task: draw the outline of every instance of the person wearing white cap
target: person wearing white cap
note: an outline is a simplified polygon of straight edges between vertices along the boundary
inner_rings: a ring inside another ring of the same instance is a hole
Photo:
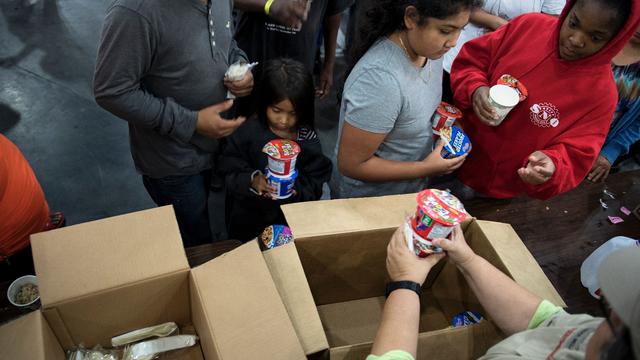
[[[435,239],[434,244],[443,248],[449,261],[453,261],[462,273],[490,318],[508,337],[488,350],[481,360],[512,359],[640,359],[640,282],[637,278],[640,273],[640,247],[625,248],[611,254],[600,265],[598,276],[603,297],[602,304],[605,318],[582,314],[571,315],[559,307],[529,292],[477,254],[467,245],[462,231],[458,225],[450,239]],[[391,287],[384,309],[381,323],[368,360],[412,359],[416,357],[417,339],[420,307],[418,291],[405,284],[411,281],[421,285],[432,267],[443,255],[437,255],[422,259],[415,257],[404,244],[403,234],[400,228],[393,236],[387,251],[387,267],[390,277],[394,283],[402,282],[403,286]]]

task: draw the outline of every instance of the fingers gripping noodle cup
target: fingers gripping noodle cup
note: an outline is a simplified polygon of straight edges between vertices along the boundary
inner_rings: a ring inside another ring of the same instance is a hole
[[[275,189],[272,193],[273,197],[277,199],[284,199],[288,198],[293,195],[295,181],[298,175],[297,171],[295,170],[290,174],[286,176],[277,175],[272,173],[269,169],[265,170],[266,178],[268,184]]]
[[[442,129],[440,135],[442,140],[445,144],[441,152],[441,156],[446,159],[458,157],[467,154],[471,149],[471,143],[469,138],[460,128],[453,126],[451,127]]]
[[[525,101],[528,96],[528,91],[522,82],[510,75],[506,74],[500,77],[497,82],[498,85],[505,85],[511,87],[518,92],[519,98],[519,102]]]
[[[262,151],[268,155],[268,168],[271,173],[277,176],[287,176],[294,171],[297,157],[301,151],[300,147],[294,140],[277,139],[269,142],[263,147]]]
[[[489,101],[491,105],[495,110],[498,116],[496,123],[497,126],[506,118],[509,113],[520,101],[520,96],[514,88],[506,85],[494,85],[489,92]]]
[[[433,253],[443,252],[441,248],[435,246],[431,241],[436,238],[445,238],[450,235],[454,227],[464,221],[468,215],[462,204],[456,197],[445,191],[436,189],[427,189],[417,194],[417,205],[416,212],[405,226],[405,234],[406,238],[409,243],[409,247],[418,257],[425,257]]]
[[[462,117],[462,112],[457,108],[445,102],[441,102],[436,111],[432,117],[432,129],[434,134],[439,135],[442,129],[446,128],[451,127],[456,120]]]

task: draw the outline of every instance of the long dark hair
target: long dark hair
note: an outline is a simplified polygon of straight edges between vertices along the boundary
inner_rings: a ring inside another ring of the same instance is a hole
[[[257,111],[258,119],[264,124],[268,123],[266,111],[268,107],[286,99],[290,100],[296,113],[298,127],[306,127],[310,129],[314,129],[315,101],[315,89],[312,75],[302,63],[288,58],[279,58],[268,61],[263,68],[259,89],[257,104]]]
[[[417,22],[420,26],[425,25],[429,17],[443,19],[482,4],[482,0],[441,0],[437,1],[431,0],[367,0],[357,5],[361,7],[364,2],[364,7],[358,9],[356,37],[348,55],[348,65],[345,80],[356,64],[375,42],[383,36],[387,36],[397,31],[405,29],[404,19],[406,7],[412,6],[416,8],[418,17]]]

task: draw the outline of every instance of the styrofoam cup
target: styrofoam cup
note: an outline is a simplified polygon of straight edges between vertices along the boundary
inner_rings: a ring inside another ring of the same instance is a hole
[[[516,90],[509,86],[503,85],[496,85],[490,88],[489,95],[489,100],[492,106],[495,110],[498,116],[498,118],[495,123],[495,125],[499,125],[506,117],[513,108],[518,104],[520,100],[520,96]]]
[[[40,296],[28,303],[24,304],[19,304],[14,301],[17,293],[22,286],[29,283],[33,284],[37,286],[38,284],[36,276],[32,275],[26,275],[19,278],[12,282],[7,291],[7,297],[10,303],[15,306],[22,308],[29,307],[33,305],[39,301]]]

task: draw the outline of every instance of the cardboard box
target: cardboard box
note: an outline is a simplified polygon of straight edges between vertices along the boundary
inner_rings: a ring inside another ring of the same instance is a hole
[[[41,289],[43,312],[36,312],[0,328],[0,359],[60,359],[64,350],[82,342],[89,347],[99,343],[107,345],[110,337],[134,329],[167,321],[176,321],[181,326],[193,325],[200,339],[203,359],[302,359],[311,354],[328,354],[331,359],[363,359],[369,352],[381,316],[384,300],[386,246],[392,233],[415,208],[414,194],[376,198],[324,201],[286,205],[283,210],[296,238],[295,243],[261,253],[255,241],[189,271],[172,208],[159,208],[39,234],[33,237],[34,256]],[[449,328],[453,315],[464,310],[474,310],[486,314],[455,266],[444,261],[430,273],[423,293],[418,356],[433,359],[462,359],[478,357],[503,337],[490,321],[458,329]],[[474,250],[522,285],[538,295],[560,305],[564,303],[510,225],[472,220],[464,225],[467,239]]]
[[[278,283],[278,276],[274,278],[296,329],[303,327],[296,319],[316,310],[320,317],[324,331],[309,335],[309,339],[327,339],[331,359],[363,359],[369,353],[381,316],[384,303],[384,285],[388,281],[385,267],[386,247],[393,232],[415,208],[415,194],[374,198],[323,201],[285,205],[283,210],[294,235],[300,261],[313,297],[315,309],[308,305],[310,298],[300,306],[299,295]],[[491,321],[453,330],[451,323],[454,315],[465,310],[473,310],[487,315],[459,271],[453,264],[443,261],[438,268],[434,268],[425,284],[422,299],[418,357],[433,359],[467,359],[480,357],[490,347],[504,337]],[[520,284],[534,293],[559,305],[566,306],[559,295],[510,225],[472,219],[463,225],[467,241],[474,250]],[[275,258],[267,261],[271,269],[274,263],[288,261],[287,255],[274,248],[269,256]]]
[[[281,359],[304,358],[304,353],[257,244],[253,242],[191,270],[188,265],[172,207],[163,207],[73,226],[31,236],[37,276],[39,280],[42,309],[0,327],[0,359],[64,359],[64,351],[81,344],[89,349],[98,344],[109,347],[111,337],[136,329],[174,320],[181,328],[194,327],[200,341],[198,346],[171,354],[175,359]]]

